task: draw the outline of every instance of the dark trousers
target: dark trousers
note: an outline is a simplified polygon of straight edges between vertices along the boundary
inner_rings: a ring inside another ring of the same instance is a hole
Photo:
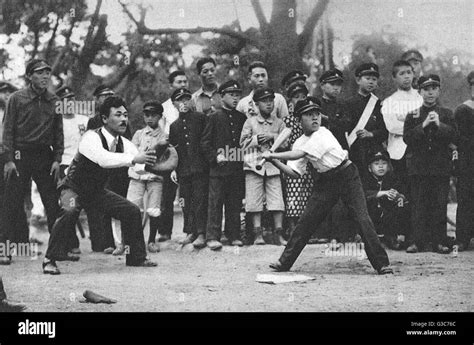
[[[88,218],[89,228],[92,250],[100,252],[107,248],[115,247],[115,242],[113,237],[112,222],[111,217],[106,215],[96,209],[93,209],[87,212]],[[128,168],[117,168],[111,170],[108,182],[106,188],[111,191],[125,198],[126,198],[129,184],[128,172]]]
[[[7,297],[6,293],[4,289],[2,278],[0,275],[0,301],[5,300]]]
[[[395,238],[404,231],[407,225],[405,220],[410,219],[410,214],[407,205],[402,206],[398,206],[394,204],[390,207],[386,207],[378,209],[376,207],[372,208],[369,207],[369,214],[374,224],[377,234],[391,237]]]
[[[105,190],[92,197],[87,198],[79,197],[72,189],[65,189],[61,191],[61,214],[55,224],[49,240],[48,249],[46,253],[46,258],[53,260],[58,257],[66,255],[67,251],[67,239],[70,235],[71,228],[73,229],[79,213],[83,207],[88,214],[94,209],[107,216],[120,220],[124,244],[129,246],[129,251],[126,257],[127,264],[139,263],[146,259],[146,255],[145,244],[141,221],[141,214],[140,210],[136,205],[124,198],[110,191]]]
[[[165,174],[163,177],[163,184],[162,207],[162,212],[159,218],[159,229],[158,231],[160,235],[168,235],[171,237],[172,233],[174,216],[174,201],[176,196],[177,186],[171,179],[169,174]]]
[[[216,240],[220,241],[222,233],[222,228],[223,206],[225,207],[225,228],[224,232],[227,238],[232,241],[240,239],[240,213],[242,205],[242,201],[244,192],[244,177],[241,173],[240,175],[220,176],[211,176],[209,179],[209,202],[208,209],[207,240]]]
[[[76,225],[79,219],[80,213],[79,214],[78,212],[76,221],[74,223],[74,228],[70,230],[70,236],[67,240],[67,248],[70,249],[79,248],[80,244],[77,234],[76,229]],[[60,179],[64,179],[65,177],[65,171],[68,167],[68,165],[60,165]]]
[[[208,174],[202,173],[190,175],[179,177],[180,195],[184,200],[183,212],[184,224],[184,232],[188,234],[206,234],[208,203],[208,188],[209,178]]]
[[[462,175],[458,177],[457,186],[457,197],[458,205],[456,217],[456,237],[457,241],[468,245],[472,237],[474,237],[474,176]]]
[[[449,176],[428,176],[414,175],[410,177],[411,183],[410,187],[411,191],[411,215],[413,234],[413,243],[422,248],[427,244],[431,242],[435,246],[439,244],[446,244],[447,236],[447,208],[449,188]]]
[[[53,154],[51,150],[47,149],[40,150],[28,151],[24,150],[15,152],[15,163],[19,176],[13,174],[8,181],[5,182],[5,188],[1,216],[1,225],[10,235],[14,231],[24,227],[24,223],[19,225],[15,222],[26,220],[26,215],[23,219],[24,211],[24,201],[30,185],[29,182],[32,178],[37,185],[41,199],[46,211],[48,226],[48,230],[51,232],[60,209],[58,205],[58,194],[53,177],[50,173],[51,166],[53,163]]]
[[[397,192],[404,194],[407,199],[411,198],[410,185],[410,179],[409,179],[405,155],[399,160],[395,160],[391,159],[391,162],[395,176],[398,178],[401,184],[401,189]],[[405,235],[405,240],[408,242],[413,242],[413,232],[411,218],[411,209],[412,203],[408,202],[405,206],[408,211],[403,213],[399,216],[405,217],[399,221],[404,225],[401,229],[401,235]]]
[[[332,175],[322,174],[320,178],[314,186],[312,195],[309,200],[305,209],[288,241],[287,245],[279,260],[283,267],[290,269],[310,238],[313,230],[316,227],[325,219],[339,199],[342,199],[348,208],[351,215],[357,223],[359,231],[365,246],[365,250],[369,260],[373,267],[377,270],[390,264],[387,254],[383,248],[375,231],[374,226],[368,214],[364,192],[357,168],[354,164],[350,164],[348,167]]]

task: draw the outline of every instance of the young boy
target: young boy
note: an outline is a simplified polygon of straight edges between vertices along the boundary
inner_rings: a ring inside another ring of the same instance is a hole
[[[212,251],[222,248],[221,238],[222,232],[222,210],[225,205],[225,235],[235,247],[244,245],[240,239],[240,212],[245,191],[243,167],[243,163],[237,154],[240,150],[240,137],[246,116],[235,109],[241,97],[242,90],[238,82],[230,79],[219,87],[223,106],[214,114],[210,115],[208,124],[205,128],[201,141],[201,146],[210,164],[209,185],[209,198],[207,232],[207,245]]]
[[[175,147],[178,154],[178,165],[177,170],[172,172],[171,177],[175,182],[179,181],[180,195],[184,201],[183,211],[184,221],[184,232],[187,233],[187,237],[179,243],[183,245],[192,243],[195,248],[200,249],[206,246],[205,236],[207,219],[208,201],[209,166],[203,151],[200,145],[200,141],[205,127],[207,123],[207,116],[202,113],[191,111],[191,94],[189,90],[182,88],[174,91],[171,97],[174,105],[179,112],[179,118],[170,125],[169,143]]]
[[[459,106],[455,111],[454,115],[459,131],[459,170],[457,186],[457,195],[458,205],[456,219],[456,241],[459,251],[467,250],[471,239],[474,235],[474,71],[471,71],[467,78],[471,93],[471,98]]]
[[[357,168],[347,157],[347,151],[343,150],[337,140],[327,128],[321,126],[320,103],[308,99],[297,103],[294,114],[300,118],[304,134],[294,143],[292,151],[273,153],[268,151],[263,153],[263,159],[275,159],[274,163],[282,171],[292,176],[301,176],[306,170],[308,161],[319,172],[319,179],[315,184],[312,195],[306,207],[279,260],[269,266],[277,271],[289,271],[310,238],[313,231],[327,216],[340,198],[346,203],[353,217],[358,223],[369,261],[379,274],[394,273],[389,266],[387,254],[381,245],[367,210],[364,193]],[[291,161],[287,165],[280,163],[279,159]]]
[[[127,194],[127,198],[139,207],[143,214],[144,210],[144,204],[147,206],[146,211],[150,219],[149,224],[150,229],[148,243],[148,251],[155,254],[160,249],[155,245],[155,240],[158,228],[158,223],[161,212],[160,208],[161,204],[163,185],[163,177],[145,171],[144,165],[136,165],[128,169],[129,177],[131,178]],[[139,151],[146,151],[153,148],[158,144],[167,144],[168,137],[158,125],[163,113],[163,107],[159,102],[153,101],[148,101],[143,106],[143,117],[147,127],[136,131],[132,139],[132,143],[137,147]],[[147,200],[145,204],[145,192]]]
[[[344,111],[349,117],[349,125],[347,128],[348,135],[346,137],[349,148],[350,158],[358,168],[360,175],[363,176],[367,174],[367,152],[379,148],[387,137],[387,131],[380,112],[381,104],[380,100],[372,93],[377,89],[379,75],[378,66],[373,63],[364,63],[355,70],[356,81],[358,85],[358,94],[346,101]]]
[[[397,241],[397,235],[401,233],[401,229],[404,225],[401,219],[409,219],[409,211],[407,216],[403,215],[409,210],[405,207],[406,199],[404,195],[400,193],[400,183],[391,170],[389,153],[384,150],[373,152],[369,157],[368,165],[369,174],[363,181],[367,202],[367,206],[369,214],[374,224],[376,231],[388,248],[393,249],[399,249],[400,245]]]
[[[417,50],[411,49],[402,54],[401,59],[402,60],[407,61],[411,66],[413,70],[414,78],[413,76],[412,87],[417,90],[418,88],[418,81],[419,79],[422,75],[422,67],[423,57],[421,53]]]
[[[406,154],[407,167],[410,180],[411,200],[412,205],[411,210],[412,227],[414,236],[411,244],[406,252],[413,253],[423,250],[428,251],[433,250],[445,254],[451,251],[446,245],[447,235],[447,208],[452,155],[450,148],[450,144],[456,141],[457,134],[452,111],[437,104],[440,92],[440,80],[439,76],[432,74],[427,77],[423,76],[419,78],[420,93],[423,98],[423,104],[417,112],[408,114],[404,124],[403,139],[407,145]]]
[[[265,245],[261,225],[261,217],[263,210],[264,196],[266,200],[266,209],[273,213],[273,218],[276,232],[280,245],[284,243],[282,224],[283,220],[283,214],[285,209],[284,204],[280,174],[279,170],[267,161],[259,171],[256,167],[262,158],[262,153],[268,151],[277,137],[286,126],[282,120],[273,115],[275,94],[271,88],[263,87],[255,91],[253,95],[253,101],[258,108],[258,115],[250,117],[244,124],[240,140],[240,144],[244,152],[245,188],[246,212],[252,213],[252,221],[255,237],[254,244],[259,245]]]

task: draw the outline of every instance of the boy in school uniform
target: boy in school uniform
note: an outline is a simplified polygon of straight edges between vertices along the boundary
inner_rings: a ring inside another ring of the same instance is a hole
[[[415,112],[408,114],[404,125],[403,140],[407,144],[406,155],[408,174],[410,179],[411,203],[411,214],[413,234],[407,253],[415,253],[421,250],[438,252],[444,254],[449,253],[450,249],[447,245],[447,208],[452,157],[450,144],[455,143],[457,139],[457,132],[452,111],[437,104],[440,93],[440,80],[439,76],[432,74],[426,77],[422,76],[419,80],[420,93],[423,98],[423,105]]]
[[[295,113],[300,119],[304,133],[293,145],[292,151],[274,153],[267,151],[262,154],[263,158],[270,160],[283,172],[292,176],[302,175],[306,169],[308,161],[318,171],[319,177],[314,186],[312,195],[303,214],[300,218],[280,258],[277,262],[269,266],[276,271],[289,271],[310,238],[313,231],[327,216],[340,198],[347,204],[353,218],[357,221],[359,230],[365,245],[365,250],[371,264],[379,274],[390,274],[394,272],[389,266],[388,256],[381,244],[367,210],[364,193],[357,167],[349,160],[347,151],[343,149],[331,132],[326,128],[321,126],[320,102],[307,99],[297,103]],[[289,161],[288,165],[281,163],[280,159]]]
[[[275,228],[275,232],[280,243],[284,243],[283,232],[283,214],[285,209],[284,204],[281,180],[279,170],[269,162],[265,162],[260,170],[255,167],[261,159],[262,153],[268,151],[271,147],[273,142],[286,127],[284,121],[273,115],[275,94],[271,88],[265,87],[256,90],[253,95],[253,101],[258,108],[258,114],[247,119],[244,124],[240,140],[240,144],[244,152],[245,188],[246,212],[252,213],[252,222],[255,236],[254,245],[262,245],[266,244],[263,238],[263,234],[261,224],[261,217],[263,210],[263,198],[265,197],[267,210],[273,213],[273,217]]]
[[[207,245],[212,251],[222,248],[221,238],[222,232],[222,210],[225,206],[225,235],[235,247],[244,245],[240,239],[240,212],[245,192],[243,165],[240,154],[240,137],[246,116],[235,109],[242,94],[242,89],[236,80],[229,80],[219,87],[223,106],[214,114],[210,115],[208,123],[204,130],[201,142],[201,146],[210,164],[209,183],[209,198],[207,232]]]
[[[161,214],[161,204],[163,188],[163,177],[146,171],[144,164],[130,167],[128,172],[131,179],[127,194],[127,199],[131,201],[139,207],[142,212],[145,212],[144,207],[146,203],[146,212],[149,217],[149,236],[147,248],[150,253],[157,253],[159,250],[155,243],[157,233],[159,225],[159,217]],[[166,144],[168,141],[168,137],[160,127],[159,122],[163,113],[163,107],[158,101],[147,101],[143,106],[143,115],[146,127],[136,131],[132,139],[132,143],[137,147],[139,151],[146,151],[153,148],[158,144]],[[147,197],[147,203],[144,202],[145,192]]]
[[[458,148],[459,154],[459,170],[457,188],[457,195],[458,205],[456,219],[456,242],[459,252],[468,249],[471,238],[474,237],[474,70],[467,77],[471,92],[471,98],[456,108],[454,115],[459,131],[459,144]]]
[[[345,102],[344,111],[349,117],[350,124],[347,128],[348,135],[346,137],[349,149],[349,154],[351,159],[358,168],[361,176],[364,176],[367,172],[367,152],[381,147],[382,143],[387,139],[387,131],[380,111],[381,107],[381,103],[377,96],[373,93],[378,86],[379,70],[377,65],[373,63],[364,63],[355,70],[356,81],[358,85],[358,94]]]
[[[183,246],[191,242],[196,249],[200,249],[206,247],[206,241],[205,237],[207,221],[208,199],[209,166],[200,144],[203,132],[208,120],[207,115],[192,110],[191,92],[186,89],[182,88],[174,91],[171,97],[174,105],[179,112],[179,118],[170,125],[169,143],[176,148],[178,155],[178,165],[176,170],[172,172],[171,179],[179,183],[180,191],[180,195],[184,201],[183,209],[184,223],[184,231],[187,235],[185,239],[180,242]]]
[[[401,219],[409,219],[409,211],[406,205],[406,197],[400,192],[400,182],[391,170],[390,159],[388,152],[384,150],[374,152],[369,156],[368,165],[369,173],[363,181],[362,180],[366,196],[368,212],[374,224],[377,233],[385,245],[391,249],[400,249],[400,245],[397,241],[397,237],[402,231],[404,225]],[[403,213],[408,213],[407,217]]]

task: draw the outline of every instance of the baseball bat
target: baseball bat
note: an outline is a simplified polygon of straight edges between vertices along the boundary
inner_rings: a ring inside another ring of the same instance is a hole
[[[273,152],[277,149],[290,137],[291,133],[291,129],[287,128],[285,128],[278,136],[275,140],[273,144],[269,150]],[[261,170],[265,162],[265,159],[263,159],[257,163],[256,168],[257,170]]]

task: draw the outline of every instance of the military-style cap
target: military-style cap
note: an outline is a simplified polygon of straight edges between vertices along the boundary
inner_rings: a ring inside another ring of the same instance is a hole
[[[192,93],[188,90],[184,88],[179,88],[181,89],[177,89],[172,93],[171,98],[171,99],[173,102],[178,100],[186,96],[187,96],[190,98],[192,97]]]
[[[40,71],[46,69],[50,71],[52,70],[50,65],[44,60],[40,59],[34,59],[29,62],[26,67],[26,75],[29,75],[35,72]]]
[[[298,101],[295,106],[294,115],[294,116],[299,117],[303,115],[305,113],[312,110],[316,110],[319,112],[321,105],[320,101],[317,98],[313,97],[308,97],[307,99]]]
[[[470,85],[474,84],[474,71],[472,71],[468,74],[467,79],[467,80]]]
[[[299,92],[303,92],[307,95],[309,91],[308,90],[306,86],[302,83],[296,83],[292,85],[289,88],[287,92],[287,96],[288,98],[292,98],[293,96],[294,95]]]
[[[275,97],[274,90],[268,87],[263,87],[265,88],[260,88],[255,91],[253,97],[253,101],[256,102],[267,98],[271,98],[274,99]]]
[[[56,95],[61,99],[68,98],[76,96],[75,95],[71,88],[68,86],[62,86],[56,90]]]
[[[385,150],[377,150],[379,151],[375,151],[370,154],[369,157],[368,163],[370,164],[378,160],[383,160],[387,162],[390,162],[390,157],[389,153]]]
[[[282,80],[282,86],[286,87],[288,85],[296,81],[306,81],[307,77],[302,71],[296,70],[292,70],[294,71],[291,71],[284,76]]]
[[[0,81],[0,92],[8,92],[12,93],[18,90],[19,89],[10,83],[5,81]]]
[[[355,73],[356,77],[360,77],[368,75],[372,75],[377,77],[377,79],[380,75],[378,66],[374,63],[365,63],[360,65],[360,66],[356,68]]]
[[[421,76],[418,80],[418,87],[421,89],[431,85],[435,85],[440,86],[440,78],[439,76],[434,74],[431,74],[427,76]]]
[[[240,85],[237,81],[233,80],[229,80],[222,84],[220,86],[218,90],[219,93],[223,95],[223,94],[231,92],[242,92],[242,89]]]
[[[154,101],[147,101],[149,102],[145,102],[143,106],[143,112],[148,113],[152,113],[156,114],[156,113],[160,114],[164,111],[163,107],[160,102]]]
[[[409,50],[402,54],[401,59],[407,61],[412,60],[416,60],[420,62],[424,61],[423,60],[423,57],[421,53],[417,50]]]
[[[97,97],[104,96],[110,96],[115,95],[115,92],[110,88],[104,85],[99,85],[95,90],[93,94],[93,96]]]
[[[344,80],[343,77],[343,73],[339,70],[335,68],[324,72],[319,79],[321,84],[329,82],[340,81],[342,82]]]

